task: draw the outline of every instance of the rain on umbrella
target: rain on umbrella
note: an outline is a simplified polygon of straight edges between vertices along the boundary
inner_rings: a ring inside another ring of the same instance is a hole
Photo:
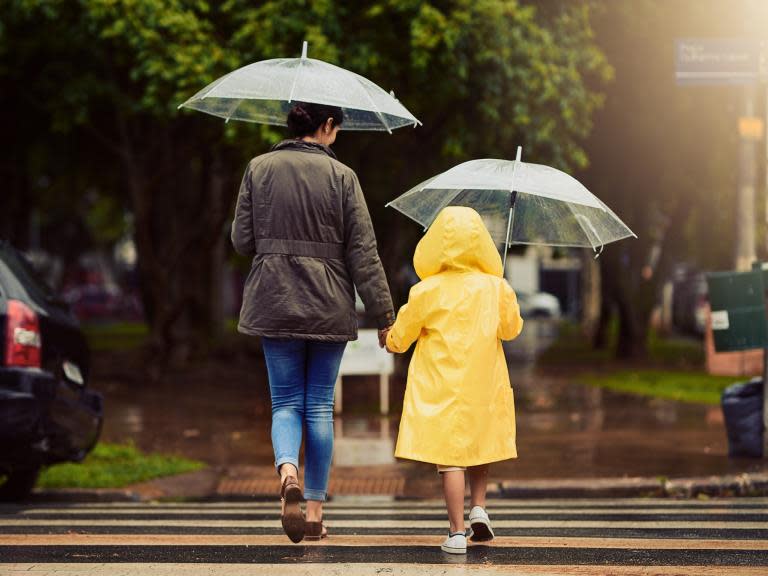
[[[635,235],[612,211],[577,180],[564,172],[548,166],[521,162],[521,147],[518,147],[516,160],[482,159],[465,162],[423,182],[387,204],[427,228],[445,206],[467,206],[478,210],[506,261],[506,246],[514,244],[538,244],[568,247],[590,247],[599,255],[604,245]]]
[[[393,95],[362,76],[323,61],[307,57],[307,42],[304,41],[301,58],[264,60],[240,68],[214,81],[178,107],[190,108],[230,120],[238,120],[285,126],[287,114],[294,102],[316,103],[341,107],[345,115],[342,130],[390,131],[399,127],[422,124]]]

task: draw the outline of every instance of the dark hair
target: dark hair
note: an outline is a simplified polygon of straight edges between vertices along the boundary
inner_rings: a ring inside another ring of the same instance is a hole
[[[339,126],[343,123],[344,117],[343,110],[339,107],[320,104],[298,102],[292,106],[287,116],[287,126],[292,137],[301,137],[315,133],[320,126],[325,123],[328,118],[332,118],[334,126]]]

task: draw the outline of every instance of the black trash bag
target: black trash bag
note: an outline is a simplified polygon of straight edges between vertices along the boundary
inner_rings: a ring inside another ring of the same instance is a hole
[[[722,392],[721,402],[728,439],[730,457],[749,457],[760,458],[763,454],[763,383],[761,378],[755,378],[748,382],[732,384]]]

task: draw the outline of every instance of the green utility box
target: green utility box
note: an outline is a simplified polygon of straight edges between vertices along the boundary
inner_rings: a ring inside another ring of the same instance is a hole
[[[707,279],[712,321],[712,327],[716,352],[738,351],[768,347],[768,322],[766,315],[765,293],[762,268],[757,268],[748,272],[720,272],[707,274]]]

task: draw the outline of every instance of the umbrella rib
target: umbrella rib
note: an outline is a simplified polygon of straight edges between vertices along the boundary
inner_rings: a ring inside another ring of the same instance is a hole
[[[234,106],[230,108],[225,119],[225,123],[228,123],[236,111],[238,107],[242,104],[243,99],[236,99],[234,100],[235,104]]]
[[[307,42],[304,40],[302,48],[302,54],[297,67],[296,73],[294,77],[288,99],[288,103],[292,102],[295,86],[301,70],[303,64],[307,57]]]
[[[421,221],[416,219],[414,216],[406,212],[406,211],[391,203],[390,203],[385,206],[393,208],[405,216],[419,224],[424,227],[425,230],[429,227]]]
[[[576,221],[589,242],[593,250],[596,254],[596,259],[603,252],[604,244],[600,235],[588,217],[584,215],[577,214],[569,202],[564,202],[573,215]],[[596,239],[600,246],[599,250],[595,248],[595,244],[593,243],[582,222],[582,219],[586,220],[590,230]]]
[[[437,210],[433,211],[431,219],[430,224],[434,221],[439,213],[445,208],[451,204],[465,189],[451,189],[452,194],[448,194],[449,198],[439,206]],[[430,226],[425,226],[425,231],[428,227]]]
[[[392,132],[379,109],[376,105],[368,92],[368,91],[364,85],[358,81],[358,82],[371,105],[374,109],[374,111],[377,115],[382,123],[389,134],[392,134]]]

